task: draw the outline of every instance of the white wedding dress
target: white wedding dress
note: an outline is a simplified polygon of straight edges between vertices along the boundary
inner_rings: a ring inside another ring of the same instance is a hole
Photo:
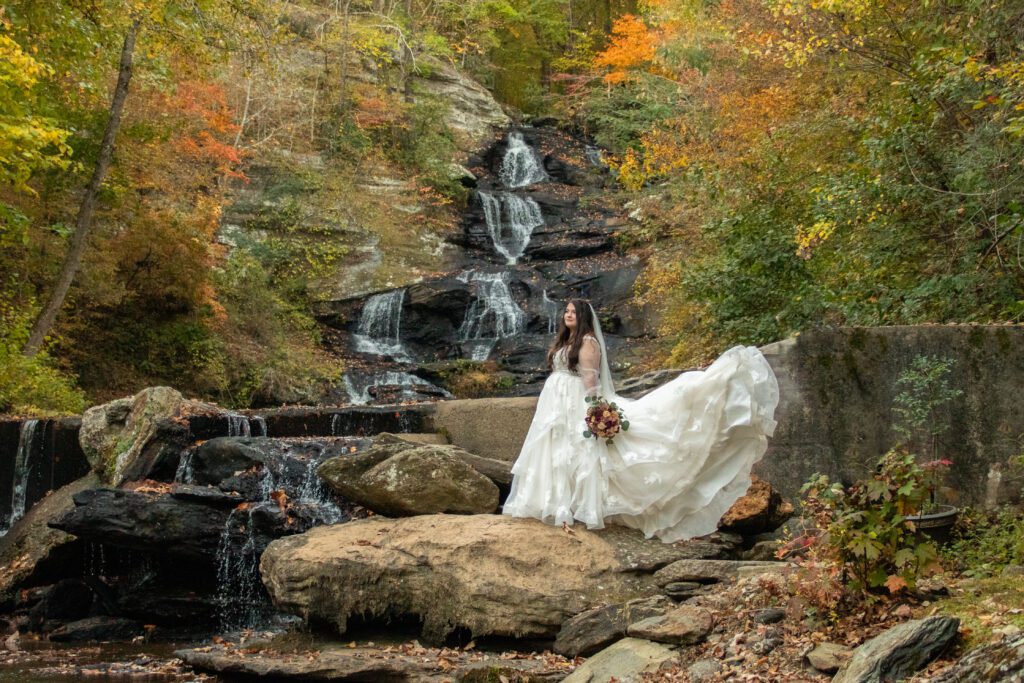
[[[514,478],[502,514],[539,519],[550,524],[582,522],[589,528],[602,528],[606,521],[639,529],[647,536],[671,542],[713,533],[721,516],[749,488],[751,468],[763,455],[776,423],[772,418],[779,399],[778,384],[770,366],[756,347],[734,346],[703,371],[686,372],[635,401],[614,395],[603,338],[598,326],[596,336],[585,338],[577,372],[570,371],[564,347],[553,358],[553,370],[540,393],[535,416],[513,470]],[[587,394],[598,394],[617,403],[630,427],[616,435],[610,445],[604,439],[584,438]]]

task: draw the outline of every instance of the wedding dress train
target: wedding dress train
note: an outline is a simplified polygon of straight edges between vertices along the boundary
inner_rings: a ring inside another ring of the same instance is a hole
[[[599,354],[600,364],[592,368],[581,362],[577,372],[570,371],[564,347],[553,358],[554,367],[539,396],[536,413],[513,470],[514,478],[502,514],[536,518],[551,524],[583,522],[590,528],[602,528],[606,521],[640,529],[649,538],[655,535],[667,543],[712,533],[722,515],[749,488],[751,467],[761,458],[776,424],[772,418],[779,399],[778,386],[773,372],[758,348],[738,346],[728,350],[705,370],[684,373],[637,400],[614,396],[603,339],[591,337],[584,340]],[[615,436],[612,442],[584,437],[587,394],[598,394],[617,403],[631,426]]]

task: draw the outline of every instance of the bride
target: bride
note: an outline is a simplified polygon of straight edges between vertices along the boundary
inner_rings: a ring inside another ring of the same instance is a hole
[[[589,528],[603,528],[606,521],[642,530],[646,536],[672,542],[713,533],[721,516],[749,488],[751,467],[761,458],[776,424],[772,417],[780,396],[775,375],[757,347],[735,346],[704,370],[686,372],[635,401],[614,395],[606,348],[595,312],[587,302],[575,300],[567,304],[554,342],[547,356],[552,371],[540,393],[534,418],[512,472],[514,477],[502,514],[539,519],[550,524],[582,522]],[[630,425],[609,443],[600,438],[585,438],[586,397],[598,395],[617,404]]]

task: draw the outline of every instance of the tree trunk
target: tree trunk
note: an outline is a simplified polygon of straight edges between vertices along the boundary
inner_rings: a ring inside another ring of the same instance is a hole
[[[35,322],[23,350],[24,355],[33,356],[39,351],[60,310],[81,263],[91,225],[98,193],[111,162],[115,137],[117,133],[131,77],[134,47],[141,20],[137,17],[132,22],[126,34],[121,52],[118,78],[113,95],[108,119],[95,168],[80,205],[76,220],[75,230],[57,282],[46,305]]]
[[[414,60],[412,45],[415,34],[415,23],[412,12],[412,5],[411,0],[405,0],[405,10],[409,26],[409,30],[403,55],[404,69],[404,81],[403,88],[404,100],[408,103],[414,102],[412,87],[412,75]]]

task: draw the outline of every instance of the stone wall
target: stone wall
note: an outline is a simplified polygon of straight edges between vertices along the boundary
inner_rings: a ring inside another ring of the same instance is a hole
[[[938,456],[953,460],[949,480],[955,488],[959,503],[979,505],[1019,497],[1024,481],[1007,461],[1024,451],[1024,408],[1019,389],[1024,380],[1024,326],[929,325],[815,330],[762,348],[779,379],[782,399],[776,415],[779,425],[765,457],[755,470],[787,496],[796,497],[802,484],[816,471],[847,482],[868,473],[879,455],[895,443],[897,436],[892,429],[893,400],[898,391],[894,382],[918,355],[931,355],[954,360],[950,383],[964,393],[940,411],[937,418],[949,424],[948,430],[938,438]]]

